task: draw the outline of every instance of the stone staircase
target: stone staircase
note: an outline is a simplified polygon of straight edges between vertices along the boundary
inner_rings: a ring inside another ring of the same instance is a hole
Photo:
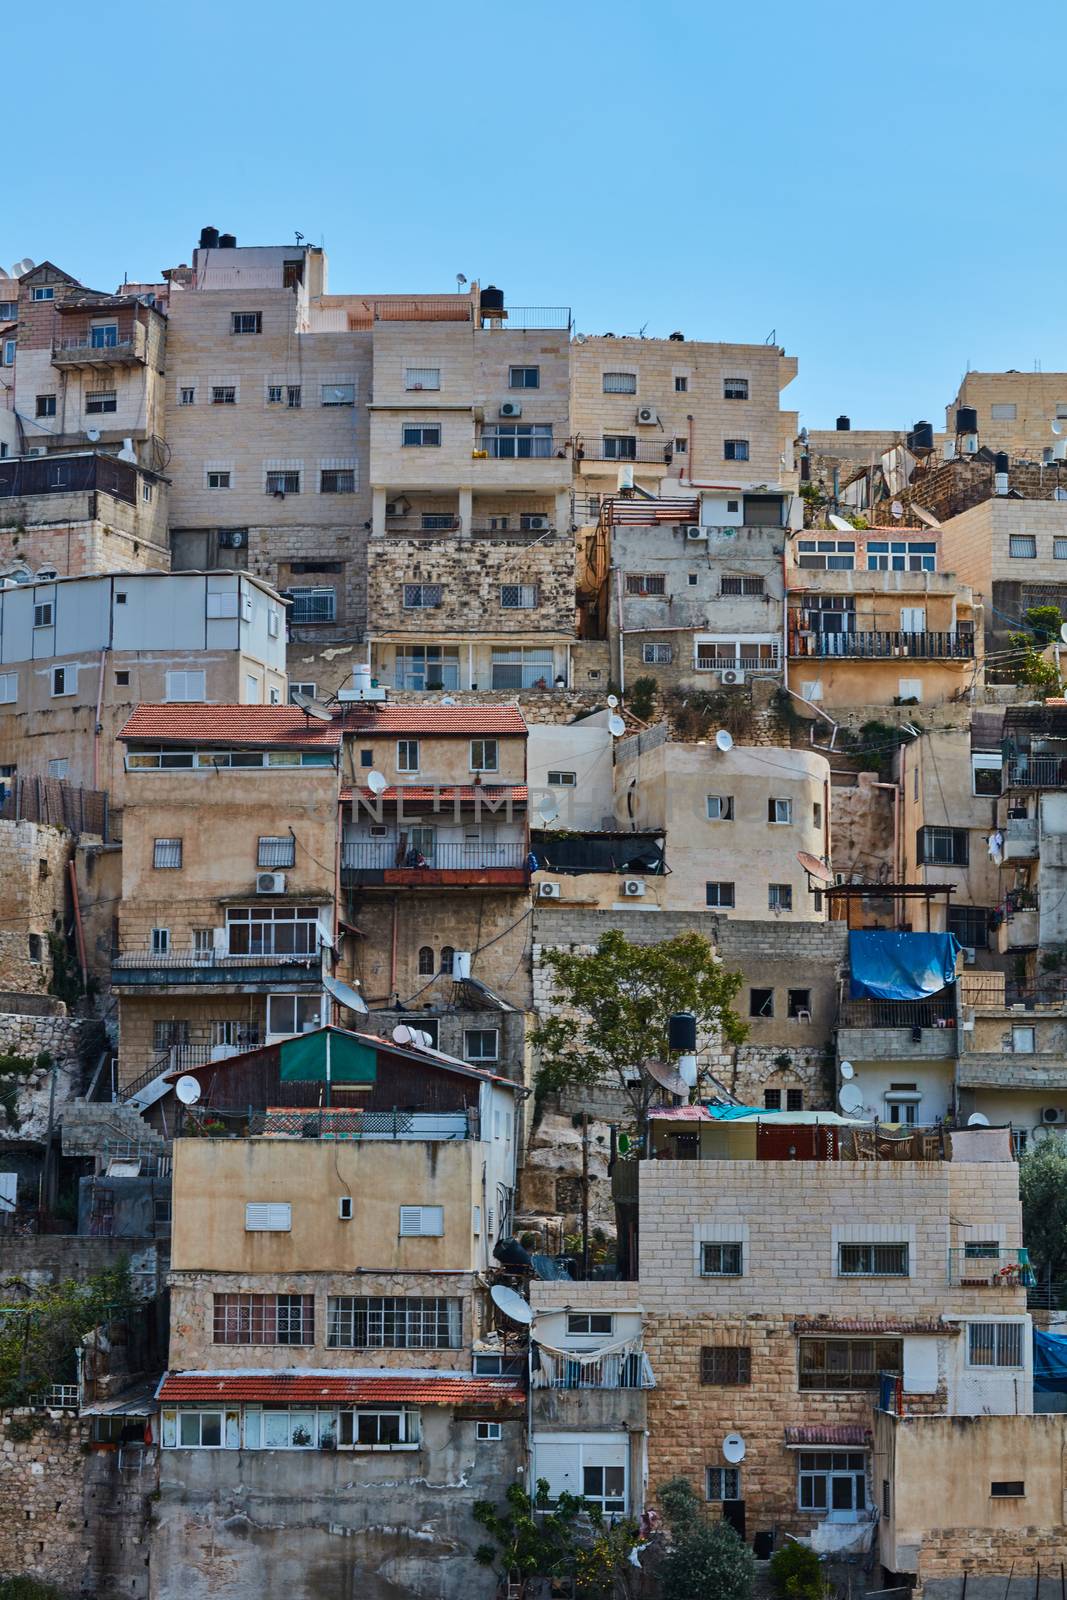
[[[147,1123],[135,1108],[122,1102],[97,1102],[78,1099],[68,1102],[62,1109],[62,1149],[64,1155],[97,1157],[122,1156],[150,1161],[156,1168],[169,1170],[170,1144]]]

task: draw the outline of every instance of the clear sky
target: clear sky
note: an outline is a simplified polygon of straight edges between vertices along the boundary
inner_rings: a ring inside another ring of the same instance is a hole
[[[0,210],[0,264],[49,258],[98,289],[188,260],[202,224],[236,233],[240,243],[288,243],[296,229],[328,248],[332,291],[452,291],[457,273],[502,286],[513,304],[571,304],[578,330],[761,342],[772,333],[801,364],[782,401],[810,426],[829,426],[842,410],[859,426],[903,426],[923,416],[938,424],[965,368],[1067,370],[1064,326],[1065,10],[1059,0],[972,0],[888,8],[863,0],[735,0],[448,6],[419,0],[384,6],[237,0],[135,7],[58,0],[8,16],[4,105],[9,159]]]

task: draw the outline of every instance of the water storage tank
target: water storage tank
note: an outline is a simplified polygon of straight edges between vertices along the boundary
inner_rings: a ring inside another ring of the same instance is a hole
[[[837,417],[835,426],[837,431],[850,431],[851,427],[850,418],[846,415],[842,414]]]
[[[668,1039],[669,1047],[672,1052],[693,1053],[696,1049],[696,1019],[693,1013],[684,1012],[670,1015],[668,1023]]]
[[[932,450],[934,441],[933,428],[929,421],[921,420],[914,424],[913,429],[907,434],[907,446],[910,451],[923,450]]]
[[[504,312],[504,293],[492,284],[482,289],[480,295],[480,308],[482,315],[496,315]]]
[[[213,249],[218,247],[219,243],[219,232],[217,228],[211,227],[204,227],[201,231],[199,242],[200,249]]]
[[[1010,467],[1010,461],[1008,452],[997,452],[994,457],[994,471],[998,474],[1008,474]]]
[[[236,236],[230,233],[220,234],[218,241],[219,248],[229,249],[237,247],[237,240]]]
[[[976,408],[970,407],[959,407],[956,412],[956,434],[976,434],[978,430],[978,416]]]

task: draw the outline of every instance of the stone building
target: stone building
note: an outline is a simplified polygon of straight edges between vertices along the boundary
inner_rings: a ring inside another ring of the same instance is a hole
[[[1067,420],[1067,374],[1060,372],[987,372],[967,371],[954,397],[946,406],[946,431],[953,439],[959,431],[957,413],[963,407],[976,411],[977,435],[980,446],[994,452],[1007,452],[1014,458],[1039,462],[1052,455],[1057,439],[1050,425],[1057,420]]]
[[[945,520],[939,533],[946,563],[983,603],[991,651],[1008,650],[1012,633],[1027,632],[1026,612],[1034,607],[1055,606],[1067,615],[1067,502],[1050,496],[1042,500],[994,496]]]

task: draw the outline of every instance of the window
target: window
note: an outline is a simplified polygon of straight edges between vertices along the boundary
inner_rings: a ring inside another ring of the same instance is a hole
[[[787,1094],[786,1109],[789,1111],[800,1111],[804,1109],[803,1102],[803,1091],[799,1089],[788,1089]]]
[[[1009,537],[1009,556],[1013,558],[1026,559],[1035,559],[1037,554],[1036,535],[1012,534]]]
[[[182,865],[182,838],[158,838],[154,840],[153,859],[153,869],[179,869]]]
[[[265,475],[265,493],[269,495],[275,495],[300,494],[301,473],[297,470],[268,470]]]
[[[791,912],[793,908],[792,888],[791,884],[771,883],[768,887],[768,907],[770,911]]]
[[[35,603],[33,624],[35,628],[52,626],[54,619],[53,602]]]
[[[750,989],[749,1016],[756,1018],[774,1018],[774,988],[755,987]]]
[[[674,448],[675,454],[687,454],[688,440],[684,437],[675,437],[674,442]]]
[[[706,812],[708,820],[721,821],[734,819],[734,802],[732,796],[706,795]]]
[[[499,1057],[499,1034],[497,1029],[477,1029],[464,1031],[464,1059],[473,1062],[496,1062]]]
[[[314,956],[320,947],[318,913],[314,906],[260,905],[253,907],[229,908],[226,914],[228,953],[234,955],[283,956]]]
[[[567,1314],[566,1330],[568,1334],[581,1336],[596,1335],[610,1337],[614,1328],[614,1319],[611,1313],[572,1313]]]
[[[153,954],[159,955],[169,953],[170,947],[170,932],[168,928],[162,927],[154,927],[151,932],[151,950]]]
[[[782,1093],[780,1089],[768,1089],[764,1091],[764,1109],[776,1111],[781,1110],[781,1097]]]
[[[211,388],[211,405],[235,405],[237,401],[237,390],[235,385],[216,385]]]
[[[546,780],[549,787],[571,787],[576,786],[576,772],[552,769],[547,772]]]
[[[268,405],[281,404],[283,399],[283,385],[279,384],[268,384],[267,389],[267,401]]]
[[[774,824],[790,824],[792,820],[792,803],[790,799],[780,799],[770,798],[768,802],[768,822]]]
[[[235,312],[231,314],[231,335],[253,335],[262,333],[262,312]]]
[[[53,697],[72,696],[77,693],[78,668],[74,665],[65,667],[53,667],[51,673],[51,692]]]
[[[96,414],[113,413],[117,411],[117,391],[111,390],[97,390],[89,392],[86,396],[85,409],[87,414]]]
[[[499,1441],[502,1436],[502,1430],[500,1422],[486,1421],[476,1421],[476,1438],[478,1442]]]
[[[333,623],[336,618],[336,591],[334,587],[293,587],[288,591],[292,597],[289,620],[293,624]]]
[[[171,1440],[171,1444],[186,1448],[224,1448],[224,1412],[220,1410],[191,1410],[183,1408],[177,1415],[178,1428],[175,1436]]]
[[[799,1341],[799,1387],[803,1389],[856,1389],[877,1388],[880,1373],[884,1371],[898,1373],[902,1371],[902,1345],[900,1340],[864,1339],[822,1339],[801,1337]]]
[[[289,1203],[264,1203],[250,1202],[245,1205],[245,1231],[284,1232],[291,1232],[291,1207]]]
[[[1017,414],[1017,408],[1015,403],[993,402],[991,406],[991,421],[1015,421]]]
[[[316,698],[317,692],[317,684],[310,682],[290,682],[289,689],[289,702],[294,704],[294,697],[298,694],[312,698]]]
[[[937,567],[937,544],[931,541],[901,540],[872,540],[866,541],[867,571],[935,571]]]
[[[274,869],[289,868],[295,866],[295,839],[291,834],[284,836],[262,836],[258,837],[257,860],[257,867]]]
[[[17,300],[0,300],[0,322],[16,321],[17,317]]]
[[[819,1513],[833,1512],[839,1517],[861,1512],[867,1504],[865,1458],[864,1451],[799,1452],[798,1471],[798,1504],[802,1510]]]
[[[977,796],[999,797],[1002,789],[1002,776],[1003,758],[1000,753],[974,752],[971,756],[972,780],[972,793]]]
[[[677,393],[684,393],[688,392],[689,384],[688,376],[683,374],[676,374],[674,377],[674,391]]]
[[[404,773],[418,772],[420,763],[420,743],[417,739],[398,740],[397,747],[397,770]]]
[[[115,348],[118,343],[118,332],[117,323],[97,323],[90,328],[89,348],[98,349],[106,349]]]
[[[823,825],[823,808],[821,802],[813,802],[813,809],[812,820],[813,828],[820,830]]]
[[[629,372],[604,372],[602,376],[602,392],[606,394],[637,394],[637,377],[635,373]]]
[[[636,460],[636,436],[604,435],[602,441],[603,460]]]
[[[646,665],[670,665],[673,658],[673,650],[671,645],[667,643],[645,643],[642,647],[642,663]]]
[[[483,429],[480,438],[480,447],[486,450],[490,457],[497,459],[546,459],[551,456],[553,447],[552,428],[550,424],[496,424]]]
[[[990,1496],[996,1498],[1025,1497],[1025,1482],[1021,1480],[1002,1480],[1000,1481],[992,1481],[990,1487]]]
[[[500,589],[500,604],[502,609],[533,609],[537,607],[538,599],[538,593],[536,584],[503,584]]]
[[[402,447],[441,447],[441,424],[404,424],[402,431]]]
[[[266,1027],[269,1036],[279,1037],[292,1036],[316,1030],[322,1025],[321,1002],[319,995],[274,994],[267,997]]]
[[[188,1021],[158,1020],[153,1023],[153,1047],[156,1054],[189,1043],[189,1025]]]
[[[36,395],[36,417],[41,418],[55,417],[57,413],[57,398],[55,394]]]
[[[435,960],[434,952],[431,946],[424,946],[419,948],[418,957],[418,976],[433,976],[437,970]]]
[[[739,1467],[708,1466],[706,1470],[706,1499],[710,1502],[720,1502],[730,1500],[737,1500],[741,1498],[741,1471]]]
[[[538,389],[540,385],[540,370],[538,366],[512,366],[509,368],[508,383],[509,389]]]
[[[706,883],[706,905],[711,908],[730,909],[735,908],[735,886],[733,882],[718,881]]]
[[[10,366],[14,364],[16,356],[17,342],[16,338],[6,338],[3,342],[3,365]]]
[[[286,401],[288,409],[300,409],[302,405],[302,387],[299,385],[286,385]]]
[[[751,1351],[749,1347],[713,1346],[702,1347],[700,1359],[700,1380],[702,1384],[730,1386],[748,1385],[751,1381]]]
[[[460,1348],[462,1341],[462,1301],[458,1298],[331,1296],[327,1299],[327,1348],[420,1348],[441,1349]]]
[[[918,830],[916,853],[918,864],[967,866],[969,862],[969,837],[967,829],[936,826],[927,826]]]
[[[721,580],[720,591],[722,595],[743,596],[758,596],[763,595],[765,588],[764,578],[757,576],[733,575],[724,575]]]
[[[742,1242],[702,1242],[701,1247],[701,1276],[742,1276],[743,1247]]]
[[[554,660],[552,648],[535,648],[510,647],[506,648],[494,648],[491,653],[491,688],[495,690],[533,688],[547,689],[552,685],[554,674]]]
[[[18,674],[13,672],[0,673],[0,704],[9,704],[17,701],[18,693]]]
[[[797,564],[799,568],[813,570],[855,570],[855,540],[837,539],[802,540],[797,541]],[[834,604],[817,609],[852,609],[851,605],[847,606]],[[823,597],[836,602],[840,597]]]
[[[405,390],[439,390],[441,386],[440,381],[440,368],[405,368],[404,384]]]
[[[1019,1367],[1023,1366],[1023,1323],[972,1322],[968,1327],[968,1364],[972,1366]]]
[[[403,1206],[399,1207],[399,1237],[443,1237],[443,1208],[439,1206]]]
[[[214,1294],[213,1319],[213,1342],[231,1345],[307,1345],[314,1343],[314,1296],[297,1294],[231,1294]]]
[[[1011,1048],[1014,1053],[1035,1054],[1035,1045],[1036,1035],[1034,1026],[1013,1026],[1011,1032],[1012,1043]]]
[[[179,387],[179,405],[183,407],[191,406],[195,405],[196,393],[195,386],[189,385],[185,385]]]
[[[204,671],[167,671],[165,681],[165,701],[172,702],[204,701],[206,693],[206,675]]]
[[[405,1445],[417,1445],[420,1437],[419,1414],[415,1409],[372,1410],[342,1411],[339,1415],[339,1432],[338,1443],[341,1448],[387,1448]]]
[[[320,469],[320,493],[345,494],[351,494],[355,492],[355,469]]]
[[[990,910],[984,907],[956,906],[949,905],[947,920],[947,930],[954,935],[963,946],[978,948],[987,948],[989,943],[989,924]]]
[[[206,475],[206,486],[208,490],[228,490],[231,486],[231,472],[227,470],[207,470]]]
[[[880,1276],[908,1277],[909,1273],[909,1247],[907,1243],[842,1243],[838,1246],[838,1276]]]
[[[1054,538],[1053,543],[1053,557],[1057,560],[1067,560],[1067,538]]]
[[[723,445],[724,459],[736,461],[749,461],[749,443],[747,439],[725,439]]]
[[[789,988],[787,992],[787,1017],[794,1020],[802,1019],[806,1021],[811,1021],[811,993],[809,989],[797,989]]]
[[[335,384],[325,384],[321,386],[321,404],[325,407],[352,407],[355,403],[355,384],[350,382]]]
[[[749,383],[747,378],[727,377],[723,381],[723,397],[727,400],[749,400]]]
[[[626,1471],[624,1466],[606,1466],[584,1465],[582,1495],[584,1499],[599,1506],[603,1512],[624,1512],[626,1505]]]
[[[626,594],[633,596],[665,596],[665,575],[661,573],[645,573],[641,574],[630,573],[626,575]]]
[[[496,772],[498,768],[498,741],[494,739],[479,739],[470,741],[470,770],[481,772]]]
[[[54,287],[51,285],[40,285],[38,286],[33,286],[31,292],[31,297],[34,302],[50,301],[54,299]]]
[[[412,583],[403,585],[403,597],[402,601],[404,609],[431,609],[440,607],[442,603],[442,585],[437,584]]]
[[[154,495],[154,486],[146,479],[141,479],[141,497],[143,502],[148,503],[152,502]]]

